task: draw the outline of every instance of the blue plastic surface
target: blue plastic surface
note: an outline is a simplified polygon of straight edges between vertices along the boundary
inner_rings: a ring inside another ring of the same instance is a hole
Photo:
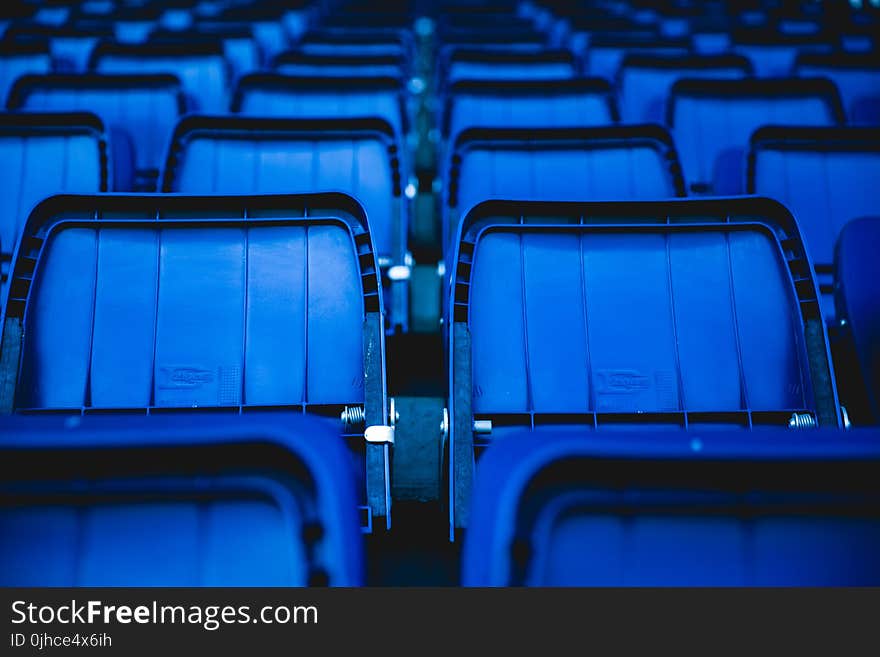
[[[466,445],[483,440],[472,434],[473,418],[492,421],[491,441],[502,440],[519,426],[541,433],[565,426],[581,431],[595,429],[608,431],[651,426],[673,431],[719,428],[787,427],[795,413],[810,416],[818,426],[838,427],[841,421],[827,342],[811,267],[793,218],[783,206],[767,199],[719,199],[686,201],[611,203],[541,203],[489,201],[474,207],[460,223],[447,316],[451,411],[450,475],[454,526],[464,526],[461,480],[459,459],[474,459]]]
[[[363,324],[367,310],[379,311],[374,271],[359,262],[354,230],[364,239],[365,217],[352,200],[342,195],[292,197],[193,197],[55,197],[35,210],[24,233],[43,237],[29,291],[12,288],[6,316],[23,316],[23,339],[15,407],[18,411],[108,409],[290,407],[355,404],[364,402]],[[312,210],[312,217],[303,218],[303,207]]]
[[[612,80],[617,76],[622,62],[626,54],[678,56],[687,55],[690,50],[689,40],[666,40],[612,37],[607,38],[597,35],[590,39],[589,47],[586,54],[587,70],[588,74],[594,76]]]
[[[857,354],[859,370],[856,383],[864,390],[874,425],[880,425],[880,257],[880,217],[862,217],[849,223],[841,231],[836,253],[835,268],[837,312],[840,319],[845,320]]]
[[[106,192],[109,186],[106,139],[100,118],[92,114],[0,114],[0,159],[3,163],[3,174],[0,178],[0,252],[7,256],[11,255],[32,208],[46,197],[60,192],[75,193],[89,193]]]
[[[549,128],[594,126],[611,124],[617,121],[617,109],[610,85],[604,80],[592,78],[563,81],[540,80],[521,82],[462,81],[452,85],[446,102],[443,129],[451,144],[464,129],[479,127],[504,128]]]
[[[789,79],[754,80],[680,80],[674,84],[668,107],[668,118],[684,169],[685,178],[692,191],[720,195],[740,194],[744,192],[746,179],[746,155],[751,135],[760,126],[786,124],[795,116],[799,126],[828,126],[840,124],[844,121],[843,111],[836,88],[831,81],[820,79]]]
[[[608,128],[554,129],[467,130],[459,135],[453,155],[453,166],[447,181],[447,209],[443,234],[447,240],[454,235],[456,217],[466,213],[471,207],[484,200],[513,198],[540,201],[642,200],[684,196],[677,157],[669,134],[659,126],[617,126]]]
[[[621,118],[625,123],[665,123],[668,98],[673,84],[679,78],[705,78],[722,79],[747,77],[752,69],[747,59],[728,55],[663,57],[659,56],[627,55],[623,60],[617,76]]]
[[[143,45],[127,45],[107,43],[98,44],[92,54],[89,67],[94,72],[106,74],[172,74],[178,77],[186,94],[188,110],[205,113],[223,113],[228,106],[228,92],[230,73],[221,42],[198,41],[190,44],[154,43]]]
[[[830,53],[833,49],[832,44],[820,36],[806,35],[787,35],[759,30],[755,34],[748,30],[741,35],[733,35],[732,51],[750,58],[754,66],[755,74],[759,77],[784,77],[791,74],[798,56],[805,53]]]
[[[52,63],[48,49],[38,47],[26,49],[19,46],[13,47],[0,44],[0,102],[5,102],[15,80],[24,75],[48,73],[51,69]]]
[[[339,118],[379,118],[388,122],[400,138],[406,133],[406,121],[399,81],[392,78],[372,78],[294,77],[275,74],[253,74],[244,77],[240,82],[232,100],[232,112],[253,116],[310,119]]]
[[[294,50],[275,57],[273,68],[277,73],[299,77],[341,77],[345,78],[354,76],[369,77],[388,77],[402,79],[406,61],[396,56],[350,56],[328,55],[306,55]]]
[[[315,582],[345,587],[362,584],[363,567],[362,544],[356,515],[351,460],[328,421],[294,415],[270,420],[264,417],[85,418],[75,425],[58,418],[0,418],[0,453],[2,460],[0,527],[0,583],[4,586],[301,586]]]
[[[796,73],[803,77],[826,77],[832,79],[838,87],[845,106],[849,123],[856,125],[867,125],[880,126],[880,59],[875,55],[853,55],[837,54],[835,55],[805,55],[798,58],[796,65]]]
[[[134,151],[136,164],[141,176],[155,184],[155,179],[164,160],[168,143],[179,115],[184,111],[183,98],[179,81],[174,76],[122,75],[49,75],[24,77],[17,82],[10,96],[10,109],[39,112],[54,111],[91,111],[100,116],[108,132],[111,145],[115,150],[120,142],[130,145]]]
[[[547,51],[539,53],[524,53],[470,50],[460,49],[454,53],[446,71],[445,84],[452,84],[460,80],[542,80],[567,79],[576,77],[578,70],[572,55],[565,51]]]
[[[331,190],[344,192],[356,197],[367,211],[371,231],[379,256],[402,262],[407,230],[406,215],[402,207],[398,155],[400,147],[390,125],[382,120],[327,120],[323,121],[256,119],[245,117],[214,118],[190,116],[178,126],[165,173],[163,191],[203,194],[230,193],[256,194],[273,193],[305,193]]]
[[[880,490],[872,473],[880,461],[880,435],[875,431],[836,432],[831,430],[798,435],[779,431],[706,433],[684,436],[665,433],[584,434],[548,433],[537,441],[525,431],[490,446],[480,461],[463,561],[464,586],[540,585],[545,586],[786,586],[877,585],[880,579]]]
[[[880,202],[880,189],[876,186],[880,178],[880,130],[857,128],[766,128],[753,134],[748,191],[780,200],[792,211],[799,224],[817,272],[823,299],[823,312],[829,323],[834,317],[832,266],[836,241],[843,226],[853,219],[877,213]]]

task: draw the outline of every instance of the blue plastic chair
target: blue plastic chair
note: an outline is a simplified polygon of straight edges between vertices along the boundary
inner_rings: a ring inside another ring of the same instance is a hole
[[[829,323],[835,319],[833,297],[833,264],[835,244],[842,228],[852,219],[873,214],[880,205],[880,193],[875,184],[880,178],[880,129],[862,128],[820,128],[764,127],[752,135],[747,192],[775,198],[785,204],[793,213],[799,224],[814,264],[822,295],[823,314]]]
[[[474,458],[488,442],[500,442],[510,433],[529,428],[538,443],[544,433],[654,429],[676,432],[728,428],[840,426],[841,418],[826,335],[811,265],[794,219],[783,206],[766,198],[574,203],[488,201],[473,208],[461,222],[450,267],[454,274],[447,312],[451,428],[449,442],[450,525],[465,527]]]
[[[699,432],[684,435],[643,431],[613,434],[549,432],[538,440],[524,431],[493,444],[479,462],[470,523],[464,546],[462,584],[471,586],[876,586],[880,581],[880,488],[874,473],[880,461],[880,435],[875,431],[821,431],[804,434],[771,431]]]
[[[389,441],[379,440],[364,445],[365,427],[388,424],[384,362],[383,308],[374,248],[363,209],[354,199],[339,193],[291,196],[56,196],[39,205],[28,220],[15,258],[3,328],[2,377],[11,383],[0,392],[0,413],[38,413],[146,415],[183,410],[234,414],[290,410],[336,417],[340,433],[348,436],[365,462],[365,507],[390,527]]]
[[[0,418],[0,533],[0,583],[4,586],[360,586],[364,568],[351,459],[329,421],[294,415],[281,418],[179,416],[146,418],[86,417],[74,422],[60,418]]]

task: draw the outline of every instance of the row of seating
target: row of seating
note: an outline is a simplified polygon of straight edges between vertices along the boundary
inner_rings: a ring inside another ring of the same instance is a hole
[[[357,585],[364,581],[363,533],[391,531],[396,482],[435,468],[436,487],[419,489],[448,513],[450,540],[464,543],[462,578],[464,584],[876,584],[880,579],[876,430],[848,426],[880,424],[880,312],[875,255],[880,236],[871,183],[880,161],[878,128],[849,125],[839,88],[830,78],[756,78],[758,51],[709,55],[690,73],[700,19],[718,18],[718,4],[688,6],[685,52],[658,52],[645,45],[682,17],[663,3],[550,1],[497,6],[443,5],[429,22],[405,3],[385,13],[360,3],[287,9],[270,1],[168,12],[155,3],[138,17],[140,37],[121,37],[128,10],[113,8],[101,18],[80,7],[52,19],[78,31],[85,16],[112,29],[114,43],[98,38],[85,61],[109,58],[120,70],[26,75],[11,83],[10,112],[0,117],[0,157],[10,163],[1,240],[9,262],[0,340],[1,496],[0,584],[45,585]],[[390,394],[395,362],[387,347],[409,332],[411,305],[440,295],[446,414],[437,437],[421,435]],[[243,24],[276,70],[228,76],[229,51],[201,40],[219,16]],[[623,72],[642,62],[658,70],[651,105],[667,106],[659,122],[632,122],[624,115]],[[186,51],[217,60],[223,98],[213,109],[191,102],[218,79],[184,57]],[[431,252],[415,236],[426,201],[437,203],[441,229]],[[407,280],[439,253],[440,291]],[[849,10],[836,49],[858,36],[863,11]],[[16,55],[31,48],[25,34],[8,31],[3,43]],[[765,46],[775,55],[801,41],[783,36]],[[616,85],[584,65],[622,71]],[[194,41],[169,45],[165,29]],[[708,73],[744,64],[740,75]],[[807,56],[786,52],[787,66]]]

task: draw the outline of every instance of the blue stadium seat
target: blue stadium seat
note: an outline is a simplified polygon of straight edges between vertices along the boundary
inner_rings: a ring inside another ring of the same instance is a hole
[[[260,7],[246,4],[241,6],[227,6],[218,17],[218,21],[236,24],[244,22],[252,26],[253,35],[265,56],[267,62],[277,54],[287,49],[291,38],[295,38],[297,34],[290,34],[288,30],[295,30],[296,15],[295,7],[288,4],[287,7],[291,9],[290,16],[285,15],[285,7],[279,6]]]
[[[723,195],[741,194],[745,188],[747,151],[750,137],[757,128],[766,125],[790,124],[793,118],[801,126],[830,126],[844,123],[845,119],[839,95],[833,83],[826,79],[762,79],[720,80],[681,79],[674,84],[668,105],[668,118],[682,162],[685,178],[693,192]]]
[[[274,71],[281,74],[298,77],[383,77],[403,79],[405,67],[403,58],[393,55],[310,55],[294,50],[278,54],[273,63]]]
[[[543,80],[566,79],[576,77],[579,72],[574,57],[570,52],[549,50],[538,52],[522,52],[485,49],[473,49],[457,48],[452,52],[445,75],[445,84],[453,84],[460,80]]]
[[[154,30],[149,37],[150,42],[163,41],[167,42],[188,43],[204,41],[221,43],[225,60],[229,67],[229,78],[233,83],[230,87],[242,76],[260,69],[263,57],[249,24],[206,23],[201,21],[192,29],[184,31],[172,30]]]
[[[586,56],[588,74],[612,80],[616,78],[621,64],[625,56],[630,54],[677,56],[683,56],[689,54],[691,47],[689,39],[651,39],[634,38],[629,35],[609,35],[597,34],[590,38],[589,47]]]
[[[448,266],[454,273],[447,318],[450,383],[450,510],[455,528],[465,526],[475,446],[479,449],[488,430],[494,443],[522,427],[537,433],[653,427],[670,431],[771,426],[841,426],[840,414],[817,293],[795,220],[782,205],[765,198],[654,202],[556,203],[489,201],[474,207],[460,223],[455,254]]]
[[[57,193],[86,193],[107,192],[111,187],[107,144],[103,124],[95,114],[59,114],[0,113],[0,161],[4,162],[3,175],[0,179],[0,261],[4,278],[19,236],[32,208],[45,198]],[[5,285],[0,285],[0,298],[5,297]]]
[[[292,196],[56,196],[38,205],[27,222],[10,283],[0,358],[3,379],[11,383],[0,391],[0,413],[140,414],[196,408],[235,413],[288,409],[354,419],[343,426],[366,457],[366,504],[389,524],[388,442],[370,442],[364,451],[362,419],[367,426],[387,424],[382,306],[373,246],[362,207],[342,193]]]
[[[306,193],[330,190],[341,191],[356,197],[366,210],[380,266],[404,265],[408,230],[408,207],[402,197],[399,155],[400,147],[389,124],[379,119],[266,119],[246,117],[204,117],[191,115],[183,119],[176,129],[165,168],[162,191],[202,194],[231,193],[257,194],[272,193]],[[406,327],[406,285],[393,285],[389,305],[391,326]]]
[[[241,79],[232,101],[232,112],[254,116],[311,119],[338,118],[379,118],[388,122],[393,128],[396,136],[402,140],[408,129],[400,81],[394,78],[376,77],[297,77],[274,74],[251,74]]]
[[[880,426],[880,288],[877,283],[880,279],[880,218],[873,216],[859,218],[846,225],[841,231],[835,256],[835,296],[838,317],[842,320],[846,335],[856,355],[857,364],[847,373],[851,375],[849,383],[861,393],[860,408],[847,406],[853,416],[875,426]]]
[[[452,85],[446,99],[443,121],[443,133],[452,143],[464,129],[479,127],[504,128],[552,128],[597,126],[615,123],[619,117],[611,86],[607,81],[595,78],[588,79],[507,81],[472,80],[460,81]]]
[[[658,125],[633,125],[589,128],[505,129],[477,128],[466,130],[457,137],[452,157],[452,168],[447,178],[443,236],[445,241],[453,238],[459,217],[479,202],[492,199],[520,199],[538,201],[579,201],[660,199],[685,195],[681,170],[672,140],[667,131]]]
[[[9,28],[4,37],[5,41],[44,40],[48,43],[53,69],[59,72],[83,72],[87,70],[88,59],[92,49],[99,40],[113,37],[113,30],[109,25],[92,26],[87,29],[81,29],[71,25],[49,25],[27,24]],[[49,69],[33,70],[28,73],[48,73]]]
[[[5,102],[16,79],[24,75],[48,73],[52,67],[51,55],[47,44],[38,42],[28,44],[14,43],[5,43],[0,40],[0,100]]]
[[[796,64],[796,74],[805,77],[827,77],[833,80],[839,89],[846,109],[849,122],[854,125],[869,125],[880,126],[880,58],[876,55],[844,54],[823,55],[805,54],[798,57]]]
[[[470,586],[876,586],[880,581],[880,490],[875,473],[880,461],[880,433],[868,430],[845,432],[822,430],[804,436],[777,431],[704,432],[691,436],[643,431],[610,435],[551,432],[536,441],[525,431],[492,444],[479,463],[469,530],[465,540],[462,583]]]
[[[673,56],[643,55],[626,55],[623,59],[617,78],[621,120],[628,123],[664,123],[666,118],[666,105],[674,82],[681,78],[711,78],[720,79],[749,77],[752,70],[749,61],[744,57],[732,55]]]
[[[90,417],[74,423],[58,418],[0,418],[0,534],[0,586],[291,586],[318,585],[351,586],[361,584],[364,568],[350,456],[328,422],[299,415],[277,418],[180,416],[141,418]]]
[[[880,129],[866,128],[820,128],[766,127],[756,131],[751,140],[748,183],[748,192],[774,198],[785,204],[793,213],[804,236],[819,281],[824,316],[829,323],[834,319],[833,286],[833,264],[835,244],[842,227],[854,218],[875,214],[880,206],[880,189],[876,186],[880,178]]]
[[[733,51],[749,58],[753,64],[755,73],[759,77],[784,77],[791,74],[798,56],[805,53],[827,53],[832,51],[832,45],[823,36],[805,35],[789,35],[781,34],[776,30],[748,29],[738,34],[734,34],[732,47]]]
[[[187,98],[187,110],[205,113],[223,113],[228,106],[228,94],[230,86],[230,69],[225,59],[222,41],[206,39],[182,43],[172,42],[153,42],[141,44],[122,44],[111,42],[100,42],[92,52],[89,65],[92,71],[105,74],[174,74],[179,78]]]
[[[297,49],[304,54],[316,56],[389,56],[407,59],[411,59],[413,45],[407,41],[405,37],[394,30],[365,31],[357,30],[325,30],[305,36],[297,45]]]
[[[138,189],[153,190],[167,149],[167,145],[179,116],[184,112],[184,101],[179,80],[172,75],[108,75],[86,74],[54,74],[42,76],[25,76],[17,81],[9,97],[9,109],[33,112],[52,112],[91,111],[100,116],[108,132],[113,163],[127,162],[133,150],[137,170],[137,181],[132,185]],[[125,183],[117,174],[116,189],[126,189]]]

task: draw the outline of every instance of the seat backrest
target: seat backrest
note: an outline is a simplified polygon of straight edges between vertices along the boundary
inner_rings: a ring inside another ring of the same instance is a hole
[[[690,52],[690,43],[688,39],[658,39],[653,37],[648,39],[640,38],[631,38],[626,35],[611,35],[607,36],[600,33],[591,36],[586,57],[588,74],[593,76],[602,77],[611,80],[615,79],[625,55],[630,54],[672,56],[684,56]]]
[[[168,75],[56,75],[25,76],[16,83],[9,97],[9,108],[36,112],[57,111],[91,111],[100,116],[113,142],[124,140],[133,146],[137,167],[143,176],[154,180],[164,159],[167,145],[179,115],[185,110],[180,84],[176,77]]]
[[[458,217],[480,202],[492,199],[520,199],[540,201],[578,201],[655,199],[684,196],[684,185],[672,139],[662,127],[655,125],[557,129],[514,129],[498,130],[478,128],[466,130],[458,136],[446,185],[448,218],[444,235],[447,240],[452,237]]]
[[[327,421],[292,415],[281,421],[253,417],[197,417],[181,415],[170,418],[90,417],[74,425],[57,418],[0,418],[0,501],[0,583],[4,586],[249,586],[360,585],[363,579],[362,541],[355,511],[354,474],[350,457]]]
[[[880,178],[880,128],[805,128],[767,127],[758,130],[752,137],[747,192],[775,198],[785,204],[793,213],[803,234],[819,278],[820,290],[824,293],[826,317],[829,321],[834,317],[832,268],[835,244],[842,228],[853,219],[875,213],[880,205],[880,190],[875,185]]]
[[[880,289],[877,284],[880,279],[880,260],[877,256],[880,245],[880,219],[875,215],[857,219],[844,226],[839,237],[835,259],[836,305],[838,318],[845,321],[844,326],[854,348],[857,364],[851,375],[851,383],[859,388],[859,398],[864,398],[860,419],[875,426],[880,425]]]
[[[0,253],[6,256],[12,253],[32,208],[46,197],[59,193],[90,193],[105,192],[110,189],[107,144],[102,122],[96,115],[87,113],[62,114],[0,113],[0,161],[5,162],[3,175],[0,179]]]
[[[52,66],[26,72],[36,74],[49,72],[50,68],[60,72],[84,72],[87,68],[88,59],[92,49],[99,40],[112,37],[113,31],[109,25],[98,25],[81,28],[69,24],[61,25],[46,25],[28,23],[11,26],[5,33],[4,40],[19,42],[26,40],[33,41],[46,40],[51,54]]]
[[[297,77],[274,74],[253,74],[243,77],[239,84],[232,101],[232,112],[254,116],[311,119],[338,118],[380,118],[391,124],[398,138],[402,137],[407,131],[400,81],[393,78],[355,77],[342,78],[332,77]]]
[[[667,102],[673,83],[680,78],[713,78],[722,79],[747,77],[751,72],[751,65],[745,57],[730,55],[682,56],[675,57],[651,55],[625,55],[618,73],[617,82],[622,121],[632,123],[648,122],[665,123]]]
[[[446,84],[452,84],[460,80],[548,80],[573,78],[579,73],[573,55],[567,51],[545,51],[532,53],[512,52],[493,50],[465,49],[460,48],[455,50],[451,56],[446,73]]]
[[[462,583],[467,586],[863,586],[880,583],[880,488],[873,473],[880,463],[879,432],[820,430],[805,438],[779,431],[706,432],[695,438],[643,431],[613,435],[550,433],[537,442],[526,432],[493,443],[479,463],[470,524],[464,546]]]
[[[163,42],[150,42],[142,44],[120,44],[112,42],[100,42],[92,52],[89,65],[92,71],[105,74],[172,74],[177,75],[187,96],[189,110],[207,113],[223,113],[228,106],[228,89],[230,85],[230,74],[221,41],[204,39],[185,43]]]
[[[20,355],[3,351],[4,375],[15,381],[15,399],[3,397],[5,409],[18,411],[120,409],[143,412],[156,408],[333,408],[365,402],[365,333],[381,325],[381,306],[372,244],[363,210],[352,198],[339,194],[247,197],[99,196],[58,196],[43,203],[31,214],[11,282],[4,331],[21,331]]]
[[[745,188],[746,174],[746,155],[751,134],[762,125],[790,124],[794,121],[803,126],[830,126],[844,123],[844,115],[837,89],[829,79],[781,79],[703,80],[682,79],[674,84],[668,105],[668,118],[680,155],[686,180],[692,191],[724,195],[741,194]]]
[[[797,57],[803,53],[827,53],[832,51],[833,45],[821,35],[780,34],[775,30],[756,29],[750,28],[732,36],[732,50],[738,54],[748,57],[753,64],[755,73],[759,77],[783,77],[791,74]]]
[[[517,426],[543,432],[562,425],[601,430],[648,425],[675,431],[723,427],[840,425],[837,395],[814,277],[794,219],[782,205],[766,198],[574,203],[491,201],[475,206],[461,222],[451,265],[454,277],[446,319],[450,344],[451,447],[458,477],[467,480],[467,459],[473,460],[474,420],[488,421],[493,440],[500,440]],[[467,487],[456,486],[455,513],[462,513]]]
[[[834,81],[839,90],[846,109],[849,123],[855,125],[869,125],[880,126],[880,58],[875,54],[836,54],[832,55],[804,54],[797,58],[795,70],[798,75],[804,77],[828,77]]]
[[[618,115],[610,84],[604,80],[590,78],[565,80],[494,81],[478,80],[459,81],[451,86],[446,102],[443,125],[443,131],[451,143],[464,129],[481,127],[504,128],[550,128],[595,126],[615,123]]]
[[[401,210],[401,177],[398,157],[399,147],[390,124],[378,119],[343,119],[327,120],[263,119],[238,116],[226,118],[190,116],[183,119],[176,129],[165,170],[162,191],[204,194],[225,193],[263,194],[268,193],[305,193],[329,190],[341,191],[356,197],[364,206],[370,221],[370,230],[379,256],[394,257],[404,245],[407,228]]]
[[[0,42],[0,102],[5,102],[15,81],[20,77],[29,74],[41,74],[48,73],[52,67],[51,57],[47,43],[35,43],[28,45],[16,43],[6,43]]]
[[[303,54],[297,51],[288,51],[278,55],[273,62],[273,70],[284,75],[301,77],[384,77],[402,79],[405,66],[401,57],[390,55],[359,56],[331,55],[313,55]]]

